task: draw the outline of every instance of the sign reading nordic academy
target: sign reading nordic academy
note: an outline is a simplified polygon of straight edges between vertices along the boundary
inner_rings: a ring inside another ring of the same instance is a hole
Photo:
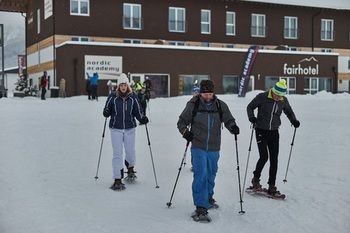
[[[283,68],[283,74],[286,75],[319,75],[319,67],[318,60],[314,57],[313,56],[309,58],[305,58],[299,61],[297,65],[289,65],[288,63],[284,63]]]
[[[105,80],[116,79],[117,76],[121,73],[122,73],[122,57],[118,56],[101,56],[85,55],[85,73],[88,73],[92,77],[93,73],[97,72],[99,76],[99,79]],[[85,78],[87,78],[86,75]]]
[[[259,50],[259,46],[251,46],[248,50],[243,65],[243,69],[240,80],[239,87],[238,97],[245,97],[246,91],[247,91],[250,77],[250,74],[255,60]]]

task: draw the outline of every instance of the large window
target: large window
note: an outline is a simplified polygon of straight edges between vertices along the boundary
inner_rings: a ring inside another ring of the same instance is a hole
[[[185,42],[181,41],[169,41],[169,45],[180,46],[185,46]]]
[[[126,29],[131,29],[140,30],[141,28],[142,23],[141,18],[141,5],[139,4],[134,4],[124,3],[123,8],[123,28]]]
[[[186,25],[185,22],[186,19],[185,14],[185,8],[169,7],[169,21],[168,23],[170,32],[185,32]]]
[[[206,80],[209,79],[209,75],[180,75],[179,78],[179,87],[178,94],[181,95],[191,95],[192,93],[192,88],[196,80],[198,80],[197,81],[199,85],[202,80]]]
[[[298,19],[297,17],[285,16],[284,19],[284,38],[289,39],[297,39],[298,37]]]
[[[252,14],[251,17],[251,36],[256,37],[265,37],[266,35],[266,16],[262,14]]]
[[[227,11],[226,14],[226,35],[233,36],[237,35],[236,34],[236,25],[235,12],[233,12]]]
[[[239,90],[239,85],[240,79],[239,75],[223,75],[223,85],[224,93],[227,94],[238,94]],[[248,91],[252,91],[254,89],[253,86],[254,80],[252,75],[249,81],[248,88],[247,92]]]
[[[324,91],[331,92],[332,90],[332,79],[330,78],[323,78],[309,77],[305,77],[304,80],[304,93],[307,94],[314,94],[318,92],[319,91]]]
[[[70,0],[70,14],[73,15],[89,16],[89,0]]]
[[[321,19],[321,40],[325,40],[332,41],[334,40],[334,20],[328,19]]]
[[[136,44],[142,44],[142,40],[136,39],[123,39],[123,43]]]
[[[211,32],[211,11],[209,10],[201,10],[201,33],[204,34],[210,34]]]

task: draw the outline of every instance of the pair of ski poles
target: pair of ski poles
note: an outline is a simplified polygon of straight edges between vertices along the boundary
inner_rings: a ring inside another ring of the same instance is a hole
[[[174,194],[182,168],[183,166],[184,168],[185,164],[187,152],[189,145],[190,142],[188,140],[185,149],[185,151],[180,164],[174,186],[171,194],[170,201],[165,204],[170,208],[172,204],[172,201]],[[237,134],[235,134],[235,138],[236,154],[237,165],[238,177],[239,186],[240,200],[240,205],[241,209],[239,213],[245,213],[243,210],[242,205],[243,201],[242,200],[241,190],[240,177],[239,168],[238,149],[237,138]]]
[[[235,135],[235,139],[236,157],[237,168],[238,178],[239,193],[240,201],[240,209],[239,213],[244,215],[245,211],[243,209],[243,194],[242,190],[244,191],[246,180],[249,161],[250,157],[252,141],[254,129],[254,127],[252,124],[251,129],[252,127],[251,133],[247,159],[243,186],[241,190],[240,173],[239,161],[238,150],[237,135]],[[182,167],[186,166],[185,165],[186,157],[189,144],[189,142],[187,142],[185,149],[185,151],[179,167],[178,172],[173,189],[171,194],[170,201],[166,203],[169,208],[171,207],[174,194]],[[285,175],[283,182],[287,182],[287,175],[289,167],[292,151],[293,146],[296,132],[296,128],[295,127],[292,140],[291,145],[287,167]]]
[[[148,143],[149,148],[150,152],[151,159],[153,170],[155,182],[156,185],[155,188],[159,188],[158,182],[155,169],[154,161],[153,156],[150,139],[148,129],[147,124],[145,124],[146,131]],[[101,157],[103,144],[105,133],[106,126],[107,120],[107,118],[105,118],[103,130],[101,143],[98,160],[97,168],[95,177],[94,177],[96,181],[97,181],[99,177],[98,176],[99,169]]]
[[[248,151],[248,153],[246,165],[244,179],[243,186],[243,190],[245,189],[245,185],[246,181],[248,167],[250,156],[252,143],[253,133],[255,128],[254,125],[251,125],[252,130],[251,131],[250,141]],[[287,181],[287,176],[289,168],[290,161],[292,153],[292,151],[294,143],[296,132],[296,128],[294,128],[294,131],[292,139],[290,151],[288,161],[286,170],[285,175],[285,179],[284,177],[283,181],[285,184]],[[243,199],[243,195],[242,193],[242,197]]]

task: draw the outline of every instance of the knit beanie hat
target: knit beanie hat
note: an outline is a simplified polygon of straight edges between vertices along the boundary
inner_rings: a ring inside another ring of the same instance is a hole
[[[286,81],[285,79],[281,79],[280,81],[276,83],[274,87],[272,87],[272,92],[277,95],[281,96],[285,96],[287,93],[287,86]]]
[[[126,84],[129,85],[129,80],[126,74],[124,73],[122,73],[117,79],[117,83],[118,85],[122,84]]]
[[[200,84],[200,93],[214,93],[214,85],[212,81],[210,80],[202,80]]]

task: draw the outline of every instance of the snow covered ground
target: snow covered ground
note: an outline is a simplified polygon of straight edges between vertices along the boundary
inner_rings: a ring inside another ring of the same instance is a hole
[[[258,198],[245,194],[243,208],[247,213],[240,215],[234,139],[225,129],[223,134],[221,156],[217,178],[215,197],[220,205],[220,209],[209,211],[213,221],[209,224],[202,224],[191,221],[190,215],[194,208],[191,195],[192,174],[188,157],[186,167],[182,170],[171,208],[167,206],[185,147],[185,142],[177,131],[176,122],[189,97],[162,98],[151,100],[149,130],[155,165],[160,188],[156,190],[146,133],[144,126],[137,128],[137,173],[139,178],[136,184],[127,184],[127,189],[120,193],[109,189],[111,182],[111,142],[108,128],[105,136],[98,182],[94,180],[102,135],[104,120],[101,114],[106,97],[101,97],[99,102],[89,102],[85,96],[62,99],[48,99],[44,101],[33,97],[0,99],[1,112],[0,151],[0,233],[103,233],[118,232],[122,233],[209,232],[234,232],[249,233],[253,232],[286,233],[292,232],[315,233],[350,233],[350,160],[349,151],[350,125],[350,94],[334,95],[322,92],[312,96],[293,95],[288,98],[302,125],[297,131],[287,182],[283,183],[293,130],[285,116],[280,130],[280,155],[277,187],[288,196],[285,201]],[[219,97],[227,102],[241,130],[238,140],[241,176],[243,182],[250,135],[250,127],[245,110],[247,104],[258,92],[248,93],[247,98],[239,98],[235,95],[225,95]],[[248,169],[247,186],[258,156],[254,140]],[[268,167],[264,168],[262,183],[266,185]]]

